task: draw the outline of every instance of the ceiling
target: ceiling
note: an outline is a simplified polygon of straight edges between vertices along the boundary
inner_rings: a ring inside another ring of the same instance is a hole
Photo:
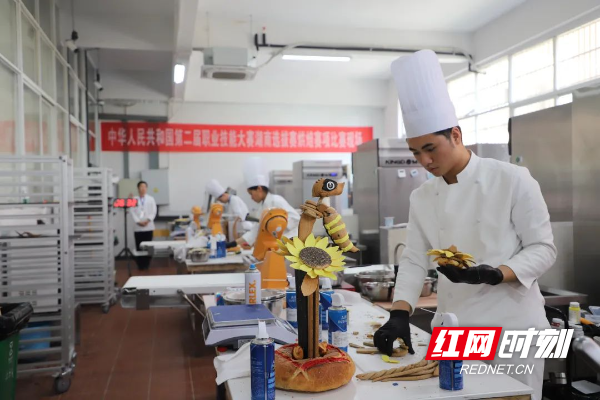
[[[198,12],[199,19],[204,19],[207,13],[245,19],[249,16],[257,20],[273,21],[312,26],[340,26],[360,28],[454,32],[472,32],[527,0],[387,0],[308,0],[297,2],[274,0],[246,0],[242,1],[200,0]]]

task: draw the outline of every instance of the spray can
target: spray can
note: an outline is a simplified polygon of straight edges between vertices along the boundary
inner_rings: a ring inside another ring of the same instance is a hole
[[[348,326],[347,311],[345,307],[343,307],[343,296],[337,292],[332,295],[332,305],[328,310],[328,340],[329,344],[337,347],[346,352],[348,351],[348,337],[347,332]]]
[[[294,328],[298,328],[297,311],[296,289],[295,287],[295,278],[292,276],[288,276],[289,285],[286,291],[286,319]]]
[[[226,249],[226,243],[225,236],[223,235],[218,235],[217,246],[217,258],[222,258],[226,257],[227,250]]]
[[[217,241],[215,236],[210,236],[209,246],[210,252],[209,258],[211,258],[212,259],[217,257]]]
[[[321,325],[323,330],[328,330],[328,310],[332,304],[332,295],[335,293],[332,289],[331,279],[327,278],[320,278],[320,282],[322,286],[320,293],[320,304],[322,308],[321,317]]]
[[[439,360],[439,386],[441,389],[454,391],[463,389],[463,378],[461,374],[461,369],[463,364],[463,360]]]
[[[264,320],[258,322],[258,333],[255,339],[251,340],[250,349],[251,363],[250,367],[251,373],[251,400],[275,400],[275,354],[274,341],[269,337]]]
[[[261,272],[257,269],[255,264],[251,264],[249,269],[245,271],[245,298],[246,304],[261,304]]]

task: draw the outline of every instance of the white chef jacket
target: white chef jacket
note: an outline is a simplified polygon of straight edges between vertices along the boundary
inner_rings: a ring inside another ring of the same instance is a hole
[[[486,264],[495,267],[506,265],[512,269],[518,278],[518,282],[502,283],[494,286],[485,284],[476,285],[453,283],[442,274],[438,276],[438,311],[455,313],[461,327],[489,327],[500,326],[506,329],[550,328],[544,311],[544,302],[537,281],[555,262],[556,254],[548,211],[539,186],[526,168],[492,159],[480,158],[472,153],[467,166],[457,177],[459,183],[448,185],[442,177],[429,180],[411,194],[406,247],[399,262],[394,301],[405,300],[415,309],[428,268],[435,268],[431,257],[426,255],[427,250],[447,248],[454,244],[459,250],[473,255],[477,265]],[[537,360],[533,375],[512,376],[535,388],[534,398],[540,399],[544,360]],[[531,360],[514,360],[523,363]]]
[[[518,278],[517,282],[495,285],[474,285],[453,283],[440,273],[438,284],[438,311],[455,313],[461,326],[501,326],[505,328],[526,329],[531,327],[546,328],[548,324],[543,306],[544,301],[536,281],[554,264],[556,254],[548,211],[539,186],[526,168],[492,159],[480,158],[473,153],[467,166],[457,177],[459,183],[448,185],[442,177],[429,180],[411,194],[406,248],[400,258],[394,301],[403,300],[409,303],[414,311],[428,268],[435,268],[431,257],[426,255],[427,250],[445,248],[455,245],[459,250],[473,255],[477,265],[486,264],[495,267],[506,265],[512,269]]]
[[[245,220],[248,214],[249,214],[249,210],[247,206],[241,198],[236,195],[229,195],[229,200],[226,206],[226,213],[229,214],[234,215],[242,220],[242,226],[246,229],[252,229],[253,223]]]
[[[300,219],[300,215],[282,196],[274,194],[268,193],[264,201],[259,206],[257,212],[260,218],[264,210],[271,208],[283,208],[287,213],[287,227],[284,233],[285,236],[290,238],[298,235],[298,226]],[[260,227],[260,223],[258,223],[253,225],[252,229],[241,237],[251,246],[253,246],[256,240]]]
[[[131,215],[134,222],[134,231],[137,232],[150,231],[154,231],[155,227],[154,222],[157,212],[157,206],[154,198],[147,194],[142,198],[136,195],[135,199],[137,200],[137,206],[129,209]],[[136,223],[147,220],[150,222],[145,226],[141,226]]]

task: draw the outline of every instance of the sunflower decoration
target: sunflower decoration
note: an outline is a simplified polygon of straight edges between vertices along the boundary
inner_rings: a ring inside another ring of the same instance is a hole
[[[437,256],[433,261],[440,265],[440,266],[451,265],[458,268],[463,269],[469,268],[475,261],[473,256],[467,253],[459,252],[456,246],[452,245],[447,249],[432,249],[427,252],[427,256]]]
[[[275,252],[277,254],[285,257],[291,254],[287,248],[287,244],[290,243],[293,245],[293,241],[285,236],[282,236],[281,240],[277,239],[276,241],[278,248]]]
[[[284,257],[291,262],[292,268],[306,272],[301,289],[304,296],[308,296],[317,290],[319,285],[319,277],[337,278],[332,272],[344,270],[344,257],[341,250],[336,246],[328,247],[328,237],[317,238],[311,233],[304,242],[297,237],[294,238],[285,243],[286,248],[289,254]]]

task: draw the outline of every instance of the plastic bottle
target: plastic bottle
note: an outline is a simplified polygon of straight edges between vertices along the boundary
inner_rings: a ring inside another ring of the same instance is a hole
[[[332,284],[330,278],[320,278],[320,282],[322,286],[320,293],[320,304],[322,308],[321,317],[321,324],[322,330],[328,330],[328,310],[332,304],[332,295],[335,293],[332,289]]]
[[[210,253],[209,259],[210,257],[212,259],[217,257],[217,241],[215,236],[212,236],[211,235],[209,243]]]
[[[295,277],[291,276],[288,276],[289,285],[286,291],[286,319],[294,328],[298,328],[297,313],[296,288],[295,283]]]
[[[246,304],[261,304],[261,272],[257,269],[255,264],[251,264],[250,268],[245,271],[245,298]]]
[[[337,347],[346,352],[348,351],[348,334],[347,336],[348,324],[347,311],[345,307],[343,307],[343,296],[337,292],[332,295],[332,305],[328,310],[328,340],[329,344]]]
[[[551,324],[552,328],[557,329],[564,329],[565,327],[564,321],[562,319],[558,318],[553,318]]]
[[[569,324],[572,325],[576,325],[581,323],[581,313],[580,304],[577,302],[570,302],[569,311]]]
[[[585,336],[583,329],[584,328],[580,325],[574,325],[573,328],[574,329],[573,338],[574,339]]]
[[[275,400],[275,354],[274,341],[269,337],[264,320],[258,322],[258,332],[255,339],[251,340],[250,349],[251,357],[250,361],[251,377],[251,400]]]

